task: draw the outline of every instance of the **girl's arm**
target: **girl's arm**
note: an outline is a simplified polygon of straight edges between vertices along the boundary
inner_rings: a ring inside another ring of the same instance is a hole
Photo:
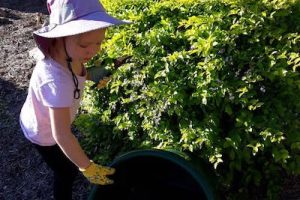
[[[104,185],[113,183],[113,181],[106,176],[114,174],[115,169],[108,167],[101,166],[91,162],[81,147],[76,137],[72,134],[70,126],[71,126],[70,117],[70,108],[49,108],[50,117],[51,125],[53,136],[57,143],[64,153],[74,164],[78,166],[79,169],[87,179],[91,182],[95,184],[99,184]]]
[[[49,111],[53,136],[55,140],[59,146],[68,158],[76,165],[80,168],[84,169],[90,166],[91,163],[89,159],[81,147],[77,139],[73,134],[71,131],[70,113],[70,109],[68,108],[49,108]]]

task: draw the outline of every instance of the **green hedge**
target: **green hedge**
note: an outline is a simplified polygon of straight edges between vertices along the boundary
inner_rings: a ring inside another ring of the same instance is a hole
[[[134,149],[150,148],[173,149],[183,152],[190,152],[194,155],[209,162],[218,177],[219,191],[226,193],[227,199],[252,198],[259,194],[270,199],[277,199],[282,178],[289,174],[300,174],[300,78],[299,74],[300,58],[300,1],[284,0],[163,0],[104,0],[103,2],[109,12],[118,17],[133,21],[131,25],[110,29],[107,40],[103,46],[103,52],[96,56],[90,64],[102,65],[114,72],[113,79],[105,89],[98,90],[90,85],[86,91],[81,114],[76,123],[87,136],[83,142],[85,149],[101,162],[109,162],[118,154]],[[116,69],[114,60],[122,56],[130,56],[122,66]]]

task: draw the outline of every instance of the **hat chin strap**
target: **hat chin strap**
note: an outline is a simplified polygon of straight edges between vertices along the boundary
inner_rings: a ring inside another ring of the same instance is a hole
[[[79,83],[77,78],[72,69],[71,62],[72,62],[72,58],[68,55],[66,47],[65,38],[63,38],[63,43],[67,59],[66,58],[68,68],[72,75],[72,77],[74,84],[75,87],[74,92],[74,99],[79,99],[80,97],[80,89],[78,87]]]

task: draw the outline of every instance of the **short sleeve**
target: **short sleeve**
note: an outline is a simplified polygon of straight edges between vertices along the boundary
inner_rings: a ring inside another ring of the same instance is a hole
[[[70,87],[68,84],[59,82],[50,82],[45,84],[40,87],[40,94],[41,100],[44,106],[51,107],[71,107],[73,103],[73,92],[74,88]]]

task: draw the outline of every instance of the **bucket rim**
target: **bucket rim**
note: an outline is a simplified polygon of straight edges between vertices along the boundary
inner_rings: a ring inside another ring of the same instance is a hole
[[[133,150],[125,153],[117,157],[107,166],[112,167],[113,167],[121,163],[141,156],[146,157],[152,157],[161,158],[171,162],[175,164],[180,167],[194,179],[198,185],[200,185],[203,192],[207,200],[213,200],[217,199],[213,191],[214,191],[207,181],[205,180],[205,176],[190,163],[189,162],[184,156],[181,152],[176,153],[178,152],[173,151],[158,149],[141,149],[137,150]],[[95,195],[96,191],[99,186],[95,185],[92,190],[90,197]],[[94,198],[88,198],[91,200]]]

